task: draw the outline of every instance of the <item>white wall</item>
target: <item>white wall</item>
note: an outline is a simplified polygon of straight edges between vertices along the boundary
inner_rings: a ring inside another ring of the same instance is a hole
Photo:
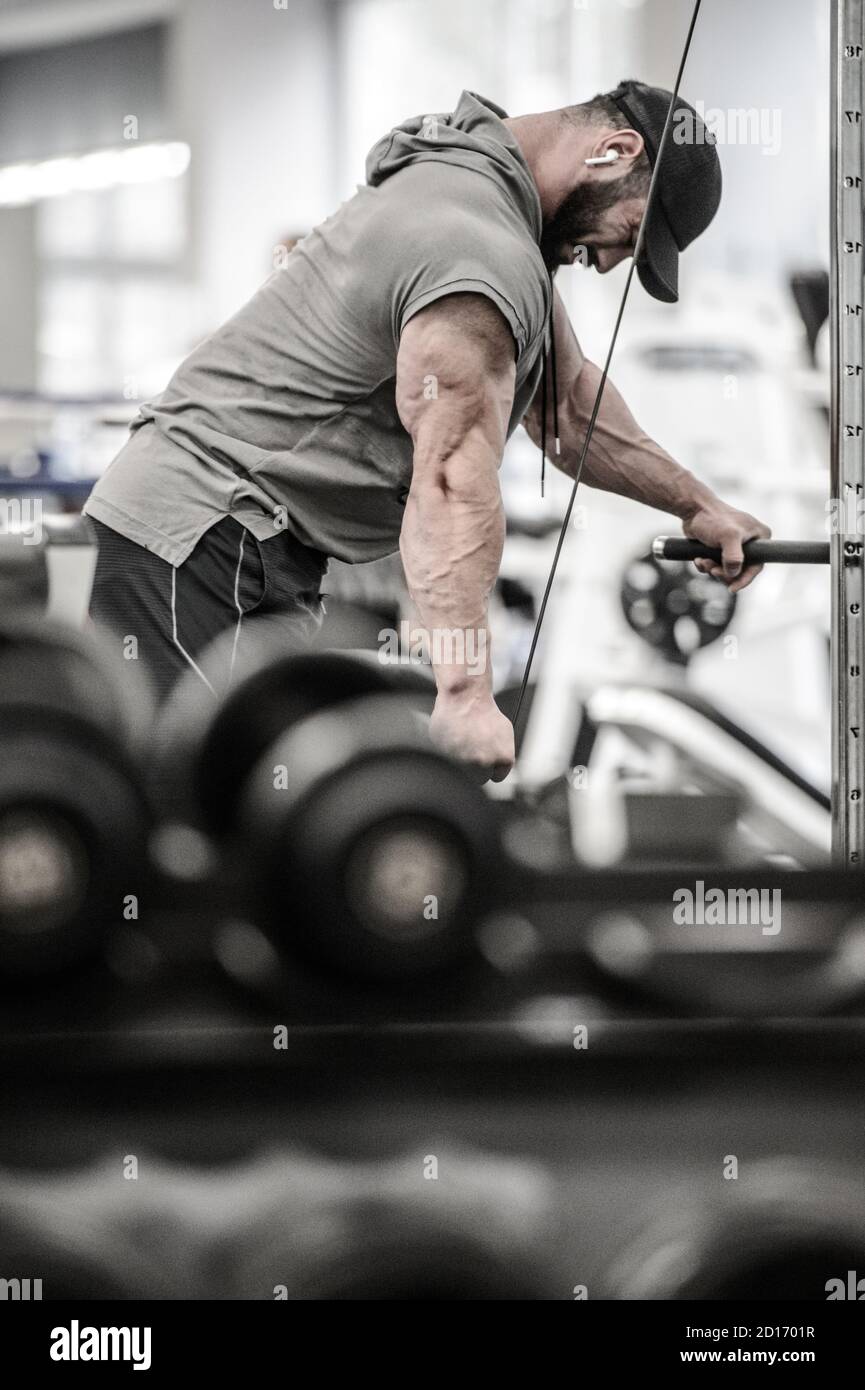
[[[681,90],[692,105],[701,99],[707,108],[757,108],[780,113],[780,148],[777,154],[765,154],[755,145],[718,145],[724,177],[724,200],[712,228],[689,250],[683,270],[704,267],[777,278],[796,265],[828,264],[830,55],[829,50],[830,0],[703,0]],[[649,0],[640,10],[645,47],[640,76],[664,86],[672,87],[692,8],[691,0]]]
[[[0,208],[0,324],[4,325],[0,337],[0,387],[12,391],[33,391],[36,385],[37,279],[34,251],[34,210],[32,206]]]
[[[333,7],[328,0],[286,0],[287,8],[276,9],[272,0],[179,0],[170,51],[169,106],[175,115],[174,136],[189,142],[193,153],[190,173],[192,232],[189,263],[199,287],[199,331],[204,334],[235,311],[254,291],[272,268],[273,247],[284,233],[307,229],[334,209],[333,153],[335,96],[333,88]]]

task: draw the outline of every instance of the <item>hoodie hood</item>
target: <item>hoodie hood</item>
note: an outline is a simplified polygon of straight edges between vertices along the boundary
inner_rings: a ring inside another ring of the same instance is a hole
[[[472,169],[503,184],[526,220],[536,241],[541,238],[542,216],[537,188],[517,142],[503,122],[507,113],[493,102],[474,93],[464,90],[453,113],[420,115],[410,118],[389,132],[372,147],[366,159],[366,180],[373,188],[408,166],[425,161],[451,163]]]

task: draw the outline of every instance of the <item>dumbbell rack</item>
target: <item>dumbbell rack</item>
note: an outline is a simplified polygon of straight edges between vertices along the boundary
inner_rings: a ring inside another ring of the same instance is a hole
[[[863,559],[865,508],[865,311],[865,109],[865,0],[834,0],[832,22],[831,295],[832,396],[831,401],[831,502],[838,525],[833,524],[831,538],[832,593],[833,773],[833,855],[840,866],[865,865],[865,634],[865,565]]]

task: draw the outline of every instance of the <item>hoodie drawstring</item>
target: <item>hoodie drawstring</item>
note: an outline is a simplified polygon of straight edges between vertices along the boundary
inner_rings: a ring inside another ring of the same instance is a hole
[[[547,350],[545,341],[542,352],[541,411],[542,415],[541,426],[541,497],[544,497],[545,466],[546,458],[547,416]]]
[[[549,363],[552,376],[552,399],[555,454],[557,459],[561,454],[558,415],[558,401],[554,312],[555,305],[554,290],[551,276],[551,306],[549,319],[550,341]],[[547,430],[547,378],[548,356],[545,342],[542,351],[542,388],[541,399],[542,413],[541,436],[541,497],[544,497]]]

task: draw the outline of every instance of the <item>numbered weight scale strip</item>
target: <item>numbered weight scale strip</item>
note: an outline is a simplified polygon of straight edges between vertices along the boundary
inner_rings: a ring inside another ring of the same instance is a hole
[[[865,0],[833,0],[832,180],[831,295],[832,389],[831,499],[837,522],[830,541],[832,575],[833,813],[833,855],[839,866],[865,866],[865,639],[865,565],[862,558],[865,533],[858,517],[865,519],[865,299],[865,6]]]

